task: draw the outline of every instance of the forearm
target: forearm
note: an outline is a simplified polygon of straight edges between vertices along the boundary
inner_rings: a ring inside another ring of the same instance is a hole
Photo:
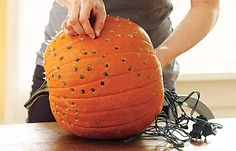
[[[163,69],[164,68],[168,65],[168,63],[175,58],[188,50],[196,44],[207,35],[207,34],[212,28],[214,26],[218,16],[219,10],[218,5],[212,5],[201,3],[198,5],[193,5],[192,3],[192,7],[191,9],[182,21],[173,32],[157,49],[157,55],[161,63]]]

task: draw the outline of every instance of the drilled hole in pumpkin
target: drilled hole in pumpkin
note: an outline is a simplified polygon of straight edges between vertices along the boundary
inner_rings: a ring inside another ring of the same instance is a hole
[[[52,55],[55,57],[58,55],[55,53]]]
[[[105,82],[103,81],[101,81],[100,85],[103,86],[105,85]]]
[[[56,48],[52,47],[50,48],[53,53],[55,50],[55,49]]]
[[[139,58],[141,56],[140,53],[136,53],[136,54]]]
[[[125,62],[126,60],[125,56],[124,58],[123,56],[121,59],[122,62]]]
[[[152,77],[148,75],[148,79],[150,79],[151,81]]]
[[[109,67],[109,64],[105,63],[104,66],[105,68]]]
[[[114,46],[115,51],[116,50],[119,50],[119,46]]]
[[[58,74],[56,75],[57,79],[60,79],[62,77],[60,76],[62,75]]]
[[[69,102],[70,107],[71,106],[75,106],[75,102]]]
[[[91,71],[93,69],[91,67],[87,67],[87,71]]]
[[[116,38],[121,38],[121,34],[116,34]]]
[[[75,118],[75,122],[79,122],[78,118]]]
[[[76,57],[75,60],[77,62],[81,59],[78,57]]]
[[[105,42],[110,42],[110,40],[111,39],[107,38],[106,37]]]
[[[60,59],[58,60],[63,60],[65,58],[62,56],[58,58]]]
[[[51,74],[51,78],[54,78],[54,74]]]
[[[109,31],[112,33],[115,31],[111,30]]]
[[[67,113],[63,113],[63,115],[66,119],[67,116]]]
[[[63,33],[61,36],[61,39],[64,39],[65,37],[65,35]]]
[[[66,82],[64,81],[62,81],[62,86],[66,86]]]
[[[95,92],[95,88],[91,88],[91,92]]]
[[[106,71],[105,73],[104,71],[103,76],[107,77],[109,75]]]
[[[76,108],[74,111],[73,109],[74,114],[77,114],[79,112]]]
[[[55,66],[53,67],[55,70],[59,70],[60,68],[60,66]]]
[[[147,61],[145,59],[143,63],[145,66],[147,63]]]
[[[128,71],[132,71],[133,69],[134,68],[130,67],[129,66]]]
[[[85,94],[85,90],[83,88],[80,92],[81,94]]]
[[[80,76],[80,79],[84,79],[85,77],[82,73]]]
[[[97,50],[93,50],[92,53],[95,54],[97,53]]]
[[[78,67],[73,67],[73,71],[76,72],[78,71]]]
[[[105,55],[103,54],[99,57],[101,58],[105,58]]]
[[[86,55],[88,54],[88,51],[86,50],[84,50],[83,54]]]
[[[75,89],[74,88],[70,88],[70,92],[73,93],[75,93]]]
[[[129,34],[128,35],[129,38],[133,38],[133,35]]]
[[[141,77],[141,73],[138,73],[137,76],[140,77]]]
[[[69,42],[66,46],[67,49],[71,49],[72,47],[72,46]]]
[[[139,52],[140,51],[143,51],[142,47],[138,47]]]

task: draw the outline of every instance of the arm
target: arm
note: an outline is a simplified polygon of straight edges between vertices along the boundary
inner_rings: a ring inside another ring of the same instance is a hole
[[[191,48],[201,40],[205,37],[215,24],[219,13],[219,0],[191,0],[191,9],[169,37],[156,49],[157,51],[157,56],[160,61],[162,68],[165,68],[171,61],[173,59],[185,52]]]
[[[68,8],[68,14],[66,20],[62,23],[62,28],[67,34],[71,35],[82,34],[86,34],[90,36],[90,37],[94,39],[96,35],[98,37],[104,25],[106,14],[105,6],[103,2],[103,0],[57,0],[55,1],[64,7]],[[91,27],[89,20],[91,13],[95,17],[95,21],[94,28]]]

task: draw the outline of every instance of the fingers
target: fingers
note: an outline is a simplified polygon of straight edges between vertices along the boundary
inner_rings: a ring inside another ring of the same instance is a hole
[[[80,7],[79,5],[75,5],[70,11],[68,15],[69,15],[69,17],[67,21],[67,27],[72,28],[79,34],[83,34],[85,33],[83,28],[79,22],[78,18],[79,18],[78,16],[80,12]]]
[[[102,7],[105,9],[102,9],[96,12],[96,17],[94,26],[94,30],[97,38],[98,36],[99,38],[101,30],[103,29],[106,17],[106,14],[105,7]]]
[[[61,27],[65,33],[71,36],[77,35],[78,34],[72,27],[68,27],[67,22],[67,18],[63,23]]]
[[[106,12],[104,4],[102,0],[80,0],[70,4],[66,5],[68,9],[68,16],[65,20],[62,25],[62,28],[66,34],[73,35],[82,34],[86,34],[90,36],[90,37],[94,39],[94,38],[99,36],[102,29],[103,28],[106,16]],[[95,20],[94,29],[92,26],[89,20],[90,16],[91,15],[95,16]]]
[[[89,21],[90,13],[91,15],[92,10],[95,10],[95,4],[91,3],[82,3],[81,5],[81,9],[79,19],[79,21],[83,28],[85,33],[90,36],[90,37],[94,39],[95,38],[95,34],[93,29]]]

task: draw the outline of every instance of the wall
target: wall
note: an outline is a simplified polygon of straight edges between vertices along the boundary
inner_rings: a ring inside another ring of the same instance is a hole
[[[179,79],[177,85],[177,90],[178,94],[188,94],[192,91],[198,90],[201,94],[201,100],[208,105],[208,106],[213,112],[215,116],[216,117],[220,118],[221,117],[236,117],[236,73],[231,73],[233,74],[219,74],[187,75],[182,75]]]
[[[4,103],[5,97],[5,65],[6,59],[5,60],[6,53],[5,55],[6,49],[6,0],[0,0],[0,17],[1,21],[0,26],[0,122],[4,121],[3,120]]]

